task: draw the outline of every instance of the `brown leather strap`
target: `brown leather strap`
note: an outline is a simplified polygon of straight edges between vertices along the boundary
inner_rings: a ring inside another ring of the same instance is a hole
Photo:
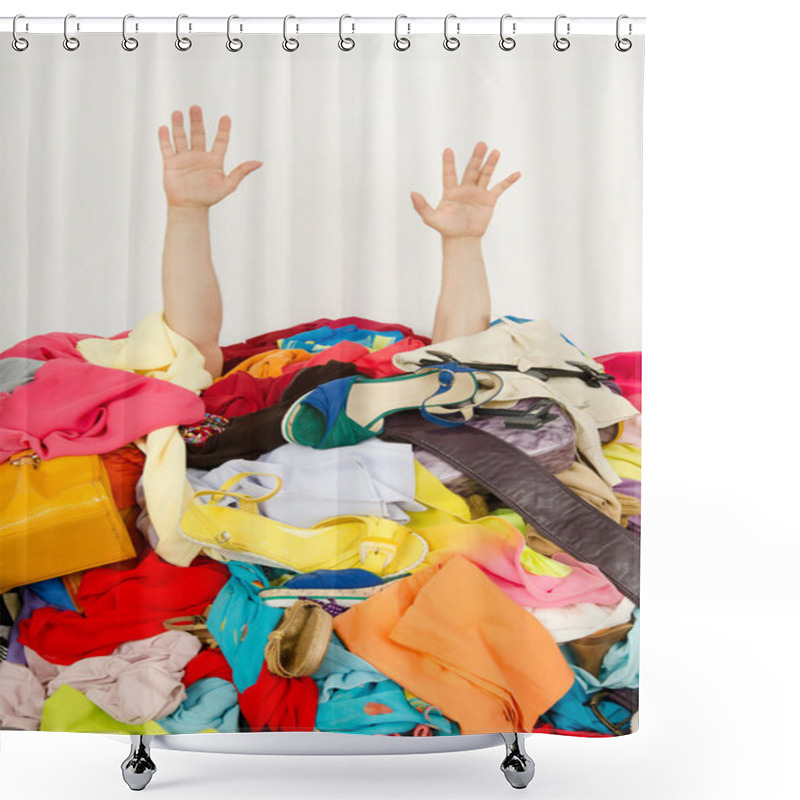
[[[638,537],[603,514],[565,486],[532,458],[517,448],[481,429],[467,425],[446,429],[426,421],[414,412],[404,412],[386,417],[383,437],[411,443],[434,453],[488,489],[509,507],[516,511],[543,536],[577,559],[595,565],[626,597],[639,606],[640,541]]]

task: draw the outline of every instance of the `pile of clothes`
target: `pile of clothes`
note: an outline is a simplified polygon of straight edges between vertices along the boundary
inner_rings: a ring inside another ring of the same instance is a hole
[[[76,456],[97,458],[124,548],[86,568],[47,566],[33,544],[23,560],[24,584],[0,572],[0,729],[152,734],[254,731],[317,731],[414,736],[530,731],[606,737],[630,732],[638,700],[639,608],[595,565],[569,554],[485,487],[413,446],[387,437],[382,424],[391,413],[422,414],[439,426],[489,425],[522,449],[541,450],[540,461],[565,487],[638,538],[640,534],[641,407],[640,353],[618,353],[591,358],[544,321],[502,317],[481,333],[435,344],[403,326],[358,318],[316,320],[224,348],[223,376],[213,381],[198,350],[154,312],[130,331],[109,339],[58,332],[29,338],[0,354],[0,470],[45,469]],[[544,398],[550,411],[527,428],[473,415],[476,407],[526,413]],[[602,375],[594,384],[546,370],[567,369]],[[8,519],[0,529],[0,545],[9,532]],[[4,515],[15,497],[2,498]]]

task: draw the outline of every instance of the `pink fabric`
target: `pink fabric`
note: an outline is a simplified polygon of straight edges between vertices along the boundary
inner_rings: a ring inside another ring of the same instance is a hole
[[[66,358],[81,361],[85,360],[76,348],[76,344],[83,339],[94,338],[96,334],[53,332],[46,334],[38,335],[25,340],[0,353],[0,358],[21,357],[36,360],[48,360],[56,358]],[[107,338],[116,339],[127,337],[131,331],[126,331]]]
[[[530,608],[549,608],[581,603],[592,603],[600,605],[617,605],[624,597],[605,576],[593,565],[579,561],[565,553],[557,553],[551,558],[572,568],[572,572],[564,577],[535,575],[525,570],[521,563],[521,553],[526,544],[521,540],[513,550],[505,547],[503,555],[474,562],[490,579],[512,599],[521,605]],[[463,552],[464,557],[470,558],[470,552]]]
[[[40,368],[32,381],[10,393],[0,393],[0,416],[3,426],[0,432],[0,461],[29,448],[45,459],[68,455],[85,455],[109,452],[159,428],[175,425],[196,423],[204,418],[204,404],[193,392],[161,380],[64,358],[55,358]]]
[[[614,353],[600,356],[593,356],[594,360],[603,365],[605,371],[615,377],[615,381],[622,391],[623,396],[627,399],[641,412],[642,406],[641,351],[636,351]]]
[[[370,378],[381,378],[404,374],[405,371],[398,368],[392,363],[392,358],[396,353],[412,351],[428,345],[430,341],[425,338],[418,338],[414,336],[408,336],[403,339],[391,345],[384,347],[361,358],[355,362],[359,373],[363,374]]]
[[[39,730],[45,697],[45,690],[28,667],[3,660],[0,664],[0,721],[0,729],[25,730]]]
[[[82,659],[69,666],[60,666],[48,662],[31,649],[26,647],[26,656],[31,672],[45,688],[48,698],[64,683],[80,691],[91,701],[115,719],[128,724],[139,724],[171,714],[187,696],[182,679],[185,666],[200,650],[202,646],[198,638],[187,632],[166,631],[154,637],[123,643],[110,655]]]

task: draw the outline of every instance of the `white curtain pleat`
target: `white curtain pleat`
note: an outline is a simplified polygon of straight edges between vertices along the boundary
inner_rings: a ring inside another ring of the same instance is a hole
[[[568,52],[556,52],[548,35],[520,36],[513,52],[500,51],[496,36],[464,36],[457,52],[445,52],[439,35],[415,35],[410,51],[396,52],[390,35],[358,35],[354,51],[340,52],[335,34],[306,35],[295,53],[284,52],[278,35],[249,36],[239,54],[226,51],[224,34],[196,36],[189,52],[176,51],[173,34],[142,35],[137,51],[125,52],[113,34],[85,34],[77,52],[65,52],[57,35],[38,35],[25,54],[2,48],[2,197],[2,313],[0,327],[3,348],[39,332],[62,330],[108,335],[124,330],[161,305],[160,262],[166,212],[156,131],[176,107],[203,106],[209,147],[220,115],[229,114],[233,121],[226,168],[254,158],[266,163],[211,212],[212,251],[226,306],[222,342],[231,343],[262,332],[322,317],[354,315],[407,324],[429,335],[438,292],[441,257],[440,236],[425,226],[411,206],[410,191],[419,191],[435,207],[441,194],[441,153],[446,146],[454,148],[459,175],[478,140],[502,151],[495,180],[520,169],[523,178],[501,197],[483,245],[495,314],[546,318],[578,344],[594,353],[640,348],[642,36],[627,54],[614,50],[614,36],[574,35]]]

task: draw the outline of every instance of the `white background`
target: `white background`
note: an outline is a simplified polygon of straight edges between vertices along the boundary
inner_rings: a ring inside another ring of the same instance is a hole
[[[797,428],[797,309],[798,143],[796,34],[800,26],[798,6],[782,3],[640,2],[623,7],[604,2],[543,3],[409,2],[402,7],[364,0],[333,8],[329,3],[296,0],[290,8],[238,1],[236,8],[195,2],[192,7],[140,0],[130,7],[84,0],[80,8],[40,1],[19,13],[104,15],[245,14],[413,14],[614,16],[620,13],[646,16],[644,271],[645,444],[641,729],[635,736],[599,741],[544,736],[528,738],[528,748],[537,762],[537,776],[526,793],[541,800],[707,798],[712,792],[727,798],[794,798],[797,792],[798,701],[795,676],[798,617]],[[212,756],[155,751],[159,771],[146,792],[162,798],[438,798],[487,798],[512,796],[498,768],[502,749],[428,756],[320,758]],[[3,732],[0,783],[5,797],[85,799],[129,796],[117,768],[128,750],[104,737]]]

